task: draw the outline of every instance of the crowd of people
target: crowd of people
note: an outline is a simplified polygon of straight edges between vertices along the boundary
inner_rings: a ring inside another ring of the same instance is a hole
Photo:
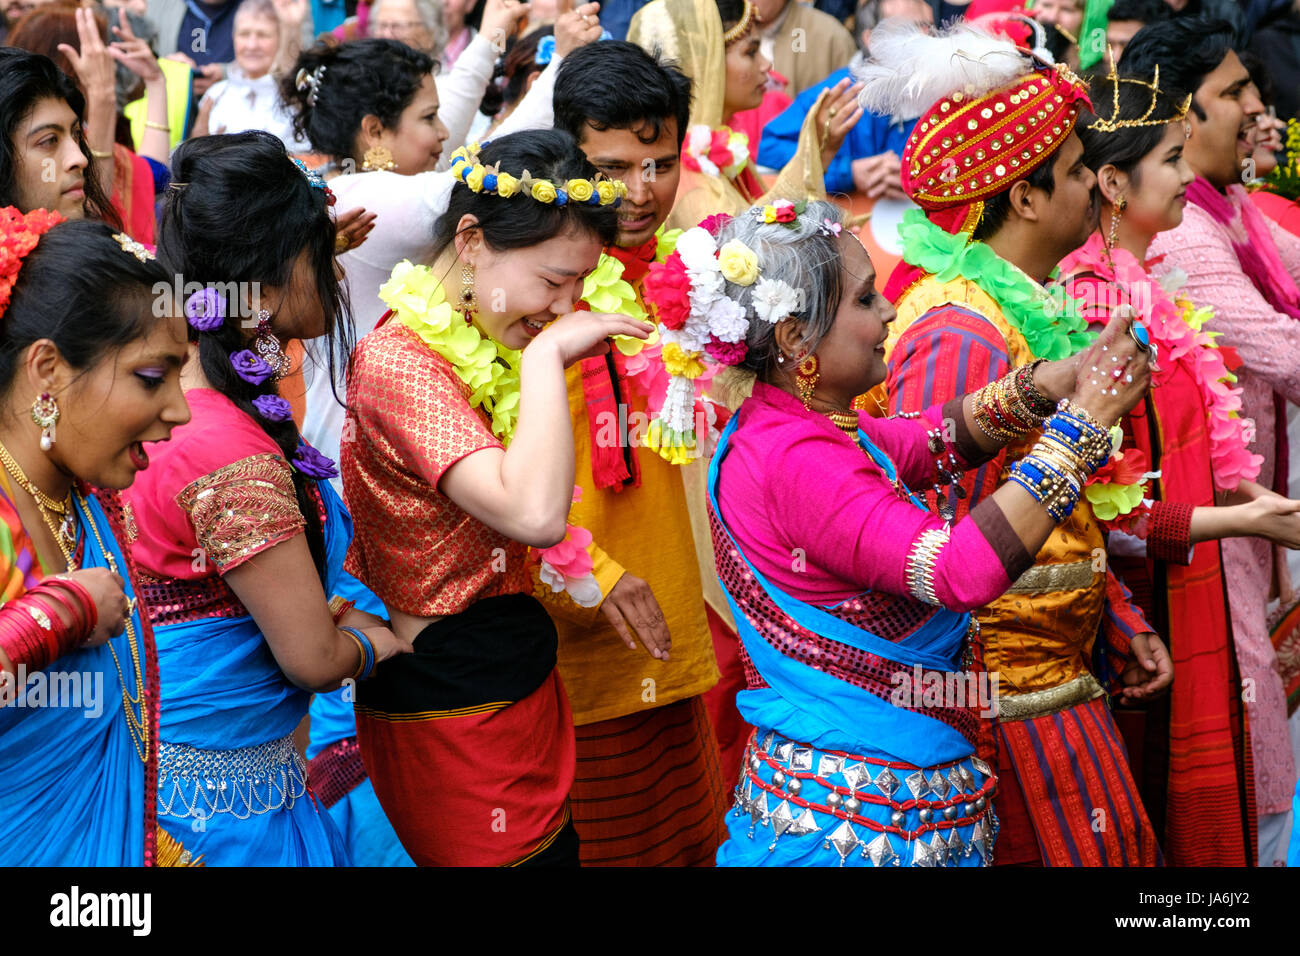
[[[1290,441],[1300,430],[1300,119],[1295,92],[1297,6],[1274,0],[906,0],[559,0],[0,0],[0,815],[17,835],[0,849],[5,865],[143,866],[1251,866],[1300,865],[1300,611],[1287,554],[1300,548],[1300,496],[1291,497]],[[903,207],[896,264],[868,251],[857,211],[885,200]]]

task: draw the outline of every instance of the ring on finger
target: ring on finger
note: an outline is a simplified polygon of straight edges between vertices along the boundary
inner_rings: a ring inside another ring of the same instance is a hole
[[[1145,325],[1135,321],[1130,326],[1128,331],[1140,351],[1148,353],[1152,351],[1152,345],[1149,332]]]

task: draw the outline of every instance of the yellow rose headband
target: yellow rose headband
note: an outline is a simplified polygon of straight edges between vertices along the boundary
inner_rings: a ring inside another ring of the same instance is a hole
[[[595,180],[571,179],[558,186],[549,180],[533,178],[526,168],[518,178],[500,170],[498,163],[488,167],[476,161],[480,146],[473,144],[458,149],[452,154],[450,169],[454,176],[476,194],[488,193],[507,198],[520,194],[527,195],[540,202],[562,206],[571,201],[593,205],[618,206],[629,190],[624,182],[600,177]]]

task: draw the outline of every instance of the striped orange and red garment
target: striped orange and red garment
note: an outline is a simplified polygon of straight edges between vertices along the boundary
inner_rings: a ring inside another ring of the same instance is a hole
[[[577,728],[577,774],[571,796],[574,823],[581,837],[581,859],[584,866],[713,866],[716,850],[726,837],[723,819],[728,807],[726,782],[721,775],[713,730],[703,699],[697,695],[678,702]]]

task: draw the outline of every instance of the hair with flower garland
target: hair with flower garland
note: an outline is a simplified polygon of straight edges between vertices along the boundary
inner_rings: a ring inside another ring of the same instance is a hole
[[[435,222],[432,258],[436,258],[453,239],[464,215],[473,216],[489,247],[498,251],[533,246],[573,228],[596,235],[604,246],[613,243],[617,234],[617,198],[625,193],[626,185],[601,178],[569,134],[556,129],[522,131],[499,137],[482,146],[472,167],[466,156],[452,168],[462,170],[449,198],[447,211]],[[530,199],[519,199],[527,180]],[[586,184],[575,193],[573,183]]]
[[[765,377],[776,363],[775,327],[787,317],[800,321],[804,346],[814,349],[833,324],[842,293],[838,239],[842,231],[842,211],[834,203],[777,201],[751,208],[737,217],[713,216],[683,233],[672,256],[652,266],[643,284],[643,294],[656,319],[662,346],[660,357],[669,375],[667,394],[651,425],[649,443],[672,461],[698,444],[693,418],[698,382],[707,378],[706,365],[734,366]]]
[[[476,194],[494,195],[506,199],[521,195],[543,203],[563,206],[571,202],[617,207],[628,192],[625,182],[608,178],[599,173],[593,178],[575,178],[556,182],[532,176],[526,167],[517,175],[502,169],[500,160],[490,166],[477,162],[481,147],[477,144],[469,144],[454,151],[451,157],[450,169],[454,176]]]
[[[288,288],[299,259],[305,254],[315,297],[324,313],[330,379],[337,382],[336,363],[346,363],[352,347],[352,327],[346,294],[335,273],[335,227],[329,211],[329,190],[289,158],[280,139],[259,131],[188,139],[173,155],[173,178],[189,186],[169,192],[159,229],[159,254],[184,282],[202,284],[205,290],[189,297],[184,306],[192,341],[198,342],[200,364],[209,383],[253,418],[278,445],[285,460],[294,463],[293,479],[316,568],[323,573],[325,552],[319,512],[308,490],[308,481],[318,476],[313,460],[301,460],[299,432],[266,364],[250,351],[251,324],[236,316],[247,304],[228,302],[219,290],[234,285],[248,290],[253,285]]]
[[[153,314],[155,284],[169,282],[168,271],[151,256],[142,258],[124,249],[110,225],[92,220],[64,222],[59,214],[40,209],[24,214],[12,207],[0,208],[0,371],[0,392],[7,392],[18,373],[23,353],[37,340],[50,339],[65,361],[75,369],[86,369],[127,344],[149,334],[160,319]]]

